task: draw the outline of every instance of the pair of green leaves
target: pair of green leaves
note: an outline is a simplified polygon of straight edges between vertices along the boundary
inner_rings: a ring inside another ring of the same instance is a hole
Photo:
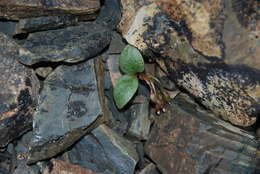
[[[138,49],[132,46],[128,45],[127,45],[123,50],[120,56],[119,61],[119,65],[122,72],[125,73],[117,82],[114,88],[113,93],[114,99],[116,104],[119,109],[123,108],[130,100],[134,95],[138,88],[138,79],[136,75],[138,73],[140,73],[144,71],[144,63],[143,58],[141,54]]]

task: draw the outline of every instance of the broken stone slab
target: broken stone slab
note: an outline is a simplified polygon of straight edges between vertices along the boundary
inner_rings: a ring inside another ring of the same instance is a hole
[[[133,174],[135,170],[135,166],[138,161],[138,155],[135,148],[135,145],[131,142],[122,137],[105,125],[101,125],[93,130],[90,134],[86,136],[73,147],[68,153],[68,157],[70,162],[92,170],[101,173],[106,172],[110,174],[116,173],[117,174]]]
[[[160,173],[156,167],[153,163],[148,164],[143,170],[140,170],[142,171],[138,174],[160,174]]]
[[[13,34],[30,33],[40,31],[52,30],[56,29],[63,28],[70,26],[76,25],[78,22],[78,17],[74,16],[41,16],[43,17],[30,18],[20,19]]]
[[[132,106],[130,108],[131,123],[129,128],[128,131],[128,135],[129,135],[138,139],[139,140],[147,140],[152,122],[149,118],[149,100],[147,97],[140,95],[141,96],[136,96]]]
[[[185,19],[187,26],[173,17],[178,14],[176,10],[174,10],[175,2],[157,1],[149,1],[150,3],[137,4],[133,2],[124,1],[126,9],[124,9],[120,27],[123,35],[129,43],[135,46],[141,50],[147,55],[148,50],[156,55],[156,61],[161,61],[170,68],[163,69],[167,72],[171,71],[172,81],[175,75],[185,71],[186,83],[180,84],[177,79],[173,81],[187,91],[202,104],[207,108],[211,110],[217,115],[239,126],[249,126],[255,123],[257,115],[259,115],[259,92],[260,88],[259,81],[259,67],[257,64],[258,59],[254,57],[257,53],[255,40],[249,42],[245,48],[240,50],[242,56],[252,48],[252,55],[244,56],[239,58],[235,56],[236,58],[232,60],[231,51],[239,55],[239,47],[246,43],[241,42],[234,45],[234,50],[232,47],[232,37],[224,38],[220,38],[221,42],[225,41],[230,44],[230,50],[222,49],[222,53],[215,57],[208,54],[204,51],[201,52],[192,42],[189,38],[189,33],[193,36],[194,31],[190,29],[189,20]],[[240,17],[234,14],[234,10],[230,7],[235,6],[235,2],[229,1],[218,1],[215,5],[210,1],[200,2],[192,0],[190,5],[184,3],[180,6],[181,13],[185,13],[190,10],[192,4],[194,4],[194,8],[201,6],[200,10],[204,13],[206,7],[213,9],[216,7],[216,12],[221,8],[220,16],[220,21],[212,19],[214,25],[210,26],[214,30],[219,30],[216,34],[224,33],[228,36],[228,32],[232,32],[231,28],[234,28],[244,34],[243,38],[251,37],[255,30],[254,28],[250,31],[236,25],[235,26],[227,22],[236,17]],[[205,39],[204,36],[199,42],[198,38],[194,42],[199,43]],[[225,13],[228,19],[222,19],[221,16]],[[227,92],[227,90],[221,90],[227,86],[231,92]],[[202,17],[200,22],[208,22]],[[174,8],[168,8],[166,4],[170,5]],[[187,17],[180,16],[180,20]],[[230,4],[224,6],[223,3]],[[209,33],[207,37],[212,37]],[[244,10],[248,11],[246,6]],[[244,59],[240,62],[238,59]],[[249,22],[253,23],[250,18]],[[201,90],[202,88],[208,92]],[[177,5],[180,2],[176,1]],[[228,11],[232,12],[230,15]],[[218,27],[222,28],[220,31]],[[229,52],[229,55],[225,54]]]
[[[121,15],[120,3],[119,0],[105,0],[104,5],[101,9],[99,14],[96,20],[96,23],[102,24],[111,29],[116,29],[117,26],[120,21]]]
[[[49,162],[51,162],[51,167],[46,167],[43,172],[43,174],[100,174],[102,173],[97,173],[87,169],[81,168],[80,166],[71,164],[60,160],[54,159],[53,159]]]
[[[192,173],[196,174],[207,173],[220,173],[225,174],[238,173],[236,174],[252,173],[260,167],[257,164],[257,156],[258,142],[252,133],[245,131],[219,119],[207,112],[196,104],[187,95],[178,95],[168,108],[167,112],[156,118],[155,123],[151,131],[150,137],[145,146],[146,153],[156,164],[162,173],[177,173],[188,174]]]
[[[0,69],[1,74],[0,87],[0,133],[1,131],[0,138],[0,148],[4,147],[11,141],[17,138],[27,131],[32,128],[32,116],[34,108],[37,103],[37,97],[39,89],[39,82],[33,70],[27,68],[23,65],[18,62],[19,55],[18,52],[22,48],[18,45],[10,38],[4,34],[0,32],[0,56],[1,60]]]
[[[229,121],[234,125],[246,127],[253,125],[256,121],[260,113],[260,97],[259,93],[260,81],[260,71],[243,66],[236,65],[216,64],[200,64],[196,66],[192,64],[187,64],[180,62],[168,62],[167,66],[170,73],[170,78],[178,85],[187,91],[199,102],[218,116],[225,120]]]
[[[224,61],[229,64],[243,64],[260,70],[258,55],[260,54],[258,49],[259,33],[257,28],[259,19],[257,17],[257,1],[244,1],[240,2],[228,0],[213,1],[184,1],[178,0],[169,2],[164,0],[145,0],[141,3],[136,1],[126,0],[122,0],[122,17],[120,22],[119,29],[126,41],[143,51],[150,50],[165,57],[178,58],[183,59],[187,54],[191,62],[206,61],[200,58],[202,56],[210,61]],[[174,40],[176,31],[179,39]],[[186,45],[190,48],[181,48]]]
[[[102,78],[101,74],[97,77],[95,65],[99,64],[97,61],[94,65],[94,60],[92,59],[88,61],[80,64],[69,66],[65,66],[65,65],[57,67],[44,81],[44,86],[39,97],[39,105],[34,115],[33,126],[33,136],[30,149],[28,163],[30,164],[42,160],[50,158],[64,151],[103,121],[103,114],[106,113],[103,108],[102,87],[98,80]]]
[[[64,29],[60,29],[48,31],[39,32],[30,34],[26,41],[21,45],[25,48],[29,50],[29,52],[20,51],[20,62],[27,65],[30,65],[41,62],[61,62],[74,63],[86,60],[92,58],[98,54],[109,44],[111,37],[111,32],[106,28],[98,24],[90,23],[84,23],[83,25],[70,27]]]
[[[67,15],[83,15],[92,14],[99,10],[100,6],[100,1],[98,0],[78,0],[74,1],[52,0],[31,0],[19,1],[13,0],[9,1],[5,0],[1,0],[3,1],[0,1],[0,17],[9,19],[16,20],[23,18],[34,17],[44,16]]]

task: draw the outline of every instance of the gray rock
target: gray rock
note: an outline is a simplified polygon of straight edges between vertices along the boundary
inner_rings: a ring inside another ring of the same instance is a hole
[[[99,122],[102,117],[103,112],[101,106],[101,102],[99,98],[99,94],[94,65],[94,60],[90,60],[81,64],[70,66],[60,66],[52,73],[48,77],[45,81],[42,91],[39,98],[39,105],[34,116],[33,136],[28,163],[32,163],[41,160],[49,158],[65,150],[88,132],[92,127]]]
[[[18,50],[21,49],[14,41],[2,33],[0,33],[0,61],[1,59],[0,70],[1,75],[0,84],[0,133],[1,131],[0,138],[0,148],[6,146],[9,142],[18,137],[27,131],[32,128],[32,119],[33,109],[37,102],[37,98],[39,87],[39,83],[37,78],[32,70],[25,67],[18,62]]]
[[[86,23],[79,26],[67,27],[69,28],[47,31],[39,32],[31,34],[27,39],[22,45],[31,52],[20,51],[20,62],[27,65],[31,65],[40,62],[44,62],[48,61],[53,62],[59,62],[61,61],[71,63],[79,62],[84,60],[89,59],[95,56],[103,50],[109,43],[111,38],[111,34],[109,30],[105,28],[98,24]]]
[[[130,107],[131,119],[132,120],[131,123],[130,127],[128,131],[128,134],[135,137],[140,140],[147,140],[148,138],[150,127],[152,122],[149,118],[149,100],[144,96],[137,96],[135,99],[134,104]]]
[[[35,166],[28,166],[26,163],[26,161],[23,161],[20,165],[19,164],[15,170],[14,170],[13,174],[40,174],[40,173],[37,167]]]
[[[96,20],[97,23],[103,24],[109,28],[111,29],[115,29],[117,26],[121,18],[121,12],[119,0],[105,0],[104,6],[101,9],[99,15]]]
[[[121,54],[122,51],[126,45],[123,41],[123,39],[120,34],[119,34],[115,32],[114,32],[112,36],[111,42],[109,48],[108,53],[111,54]]]
[[[158,170],[154,164],[152,163],[151,163],[145,167],[139,174],[160,174]]]
[[[13,34],[15,31],[18,24],[18,22],[16,21],[0,21],[0,32],[5,33],[7,35],[13,35]]]
[[[78,18],[74,16],[42,16],[44,17],[31,18],[27,18],[19,20],[19,22],[15,30],[15,34],[25,33],[29,33],[39,31],[51,30],[55,29],[62,28],[69,26],[76,25]]]
[[[93,133],[89,135],[76,144],[74,148],[70,151],[68,153],[69,158],[71,163],[79,165],[85,168],[92,169],[93,171],[105,173],[128,174],[133,174],[134,172],[135,166],[138,161],[138,157],[137,153],[135,149],[135,145],[130,142],[117,134],[112,130],[104,125],[102,125],[91,132]]]

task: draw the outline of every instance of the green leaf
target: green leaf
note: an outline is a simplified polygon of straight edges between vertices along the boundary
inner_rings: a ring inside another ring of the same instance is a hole
[[[134,75],[124,75],[118,80],[114,88],[113,93],[114,99],[116,104],[119,109],[123,108],[129,101],[133,96],[137,90],[138,86],[138,80],[136,76]]]
[[[135,74],[138,72],[143,72],[144,70],[144,63],[143,58],[141,54],[138,49],[132,46],[128,45],[129,46],[126,46],[122,52],[120,57],[119,60],[119,64],[120,68],[124,73],[129,74]]]

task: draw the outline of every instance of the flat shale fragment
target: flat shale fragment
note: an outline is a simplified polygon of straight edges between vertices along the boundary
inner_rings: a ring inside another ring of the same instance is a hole
[[[1,77],[0,80],[0,144],[0,148],[6,146],[9,142],[13,140],[32,128],[32,116],[34,108],[37,102],[37,96],[39,88],[39,83],[37,78],[33,71],[33,70],[27,68],[23,65],[18,62],[19,54],[18,54],[20,46],[16,44],[13,40],[2,33],[0,33],[0,61],[1,59],[0,68]]]
[[[114,131],[105,125],[101,125],[93,130],[90,134],[86,136],[80,141],[68,152],[67,152],[69,160],[72,164],[77,164],[85,168],[87,168],[100,173],[117,174],[133,174],[136,165],[138,161],[138,155],[135,148],[135,145],[131,142],[120,136]]]
[[[65,15],[63,14],[72,15],[83,15],[92,14],[99,10],[100,6],[100,1],[98,0],[72,0],[74,1],[68,0],[25,0],[21,1],[13,0],[1,0],[0,3],[0,17],[9,19],[16,20],[23,18],[34,17],[44,16]]]
[[[13,34],[30,33],[40,31],[52,30],[55,29],[64,28],[68,26],[76,25],[78,21],[78,18],[74,16],[45,16],[41,17],[31,18],[20,19],[18,25],[16,26],[16,30]]]
[[[189,93],[208,109],[225,120],[229,121],[235,125],[242,126],[250,126],[256,122],[256,120],[260,113],[260,97],[259,93],[260,79],[260,72],[243,66],[234,66],[223,64],[201,64],[197,67],[189,64],[183,64],[179,62],[175,63],[174,62],[168,64],[170,74],[170,78]]]
[[[79,26],[67,27],[69,28],[39,32],[31,34],[22,45],[22,46],[26,48],[31,52],[26,52],[20,51],[20,62],[27,65],[30,65],[41,62],[64,62],[73,63],[78,62],[92,58],[102,51],[110,42],[111,34],[109,30],[101,25],[92,23],[86,23]]]
[[[178,95],[169,107],[167,112],[160,117],[156,118],[155,123],[151,131],[150,137],[145,146],[146,154],[155,162],[162,173],[168,174],[172,174],[176,173],[181,174],[236,174],[259,173],[259,165],[257,165],[259,159],[257,158],[258,142],[250,133],[226,123],[220,119],[202,109],[197,105],[189,97],[182,95]]]
[[[89,61],[79,64],[71,66],[60,66],[48,76],[44,82],[44,86],[40,94],[39,101],[39,105],[34,115],[33,126],[33,135],[28,163],[33,163],[45,159],[50,158],[65,150],[77,141],[101,122],[103,117],[102,100],[99,95],[99,93],[102,88],[98,85],[94,65],[94,60],[89,60]]]

